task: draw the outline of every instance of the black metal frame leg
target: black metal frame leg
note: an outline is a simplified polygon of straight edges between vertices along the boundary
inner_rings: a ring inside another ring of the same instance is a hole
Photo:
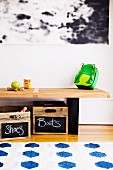
[[[79,98],[67,98],[68,112],[68,134],[76,134],[77,136],[78,132],[78,126],[79,112]]]

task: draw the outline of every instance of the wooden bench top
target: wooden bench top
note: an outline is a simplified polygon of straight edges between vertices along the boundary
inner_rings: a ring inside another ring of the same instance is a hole
[[[104,91],[96,88],[93,90],[87,90],[75,88],[41,88],[37,89],[39,88],[26,89],[23,91],[7,91],[7,88],[0,88],[0,98],[109,98],[110,96],[109,92]]]

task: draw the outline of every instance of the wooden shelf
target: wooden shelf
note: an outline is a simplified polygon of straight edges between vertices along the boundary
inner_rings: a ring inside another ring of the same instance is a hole
[[[23,91],[7,91],[7,89],[5,88],[0,88],[0,98],[109,98],[110,96],[110,94],[108,92],[98,89],[95,88],[94,90],[86,90],[75,88],[38,88],[40,89],[34,88],[30,89],[26,89]]]

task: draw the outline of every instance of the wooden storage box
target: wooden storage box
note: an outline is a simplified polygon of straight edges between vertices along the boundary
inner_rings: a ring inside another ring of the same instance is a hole
[[[0,113],[0,140],[10,139],[21,138],[25,138],[30,136],[31,127],[30,122],[30,112],[28,111],[26,112],[10,112]]]
[[[65,103],[61,101],[45,101],[47,102],[39,101],[41,102],[37,101],[39,102],[34,102],[33,111],[33,134],[63,134],[67,134],[68,132],[68,109]]]

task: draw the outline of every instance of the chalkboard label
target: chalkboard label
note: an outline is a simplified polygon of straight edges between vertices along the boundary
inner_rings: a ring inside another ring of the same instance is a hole
[[[66,117],[43,117],[45,116],[41,117],[37,116],[35,118],[35,132],[39,132],[52,133],[54,132],[59,133],[66,133]]]
[[[11,138],[20,137],[24,137],[28,136],[28,122],[22,122],[20,123],[2,123],[1,126],[1,138]]]

